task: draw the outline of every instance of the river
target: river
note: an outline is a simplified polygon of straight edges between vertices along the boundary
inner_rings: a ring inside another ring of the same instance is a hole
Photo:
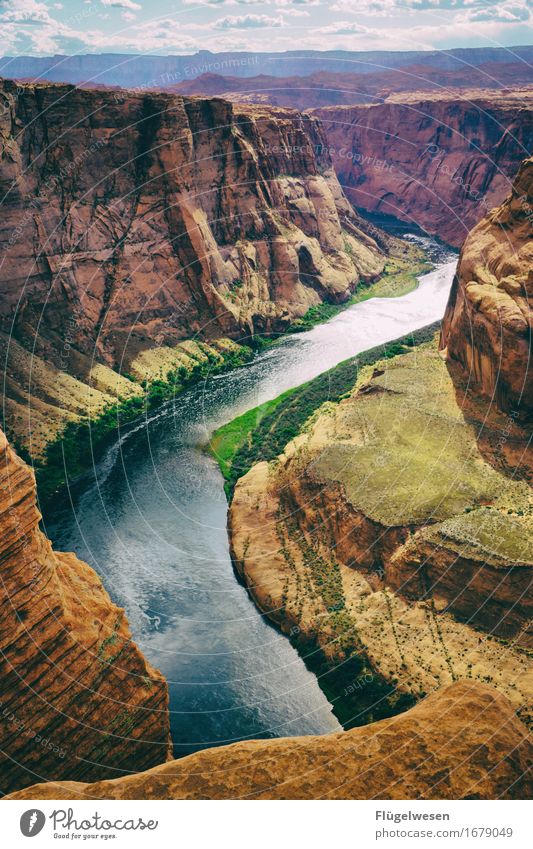
[[[341,729],[329,702],[287,638],[272,627],[256,608],[232,571],[226,525],[227,504],[218,465],[200,449],[214,429],[248,409],[306,381],[351,356],[438,320],[443,315],[458,256],[430,239],[411,236],[426,247],[436,269],[420,278],[418,290],[398,299],[371,299],[355,305],[308,332],[292,335],[255,356],[251,363],[228,373],[213,376],[153,412],[122,435],[86,479],[44,525],[57,550],[73,551],[96,569],[113,600],[126,609],[133,636],[149,660],[165,674],[169,685],[172,736],[177,757],[198,749],[249,738],[326,733]]]

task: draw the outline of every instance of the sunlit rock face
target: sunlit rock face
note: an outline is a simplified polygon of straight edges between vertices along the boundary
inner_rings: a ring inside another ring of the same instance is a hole
[[[533,415],[533,366],[532,361],[533,315],[532,311],[533,281],[533,158],[524,161],[514,182],[510,196],[487,216],[471,231],[464,244],[443,324],[441,342],[451,363],[457,365],[462,376],[472,391],[479,393],[513,418],[530,421]]]
[[[72,553],[56,553],[38,526],[34,474],[15,454],[0,431],[0,674],[2,685],[0,700],[0,789],[3,794],[39,781],[77,777],[87,781],[114,776],[118,771],[142,770],[165,760],[170,753],[167,685],[161,674],[150,665],[133,642],[123,610],[112,603],[95,572]]]
[[[89,784],[71,781],[33,786],[9,798],[26,799],[230,799],[245,798],[268,799],[456,799],[531,798],[531,787],[527,774],[533,752],[525,727],[517,718],[509,702],[487,685],[463,681],[448,687],[402,715],[350,731],[318,737],[302,737],[243,742],[215,749],[210,749],[129,777]]]
[[[57,419],[59,410],[67,408],[72,417],[108,402],[110,396],[128,397],[135,389],[115,372],[135,373],[134,362],[146,349],[166,350],[184,339],[250,338],[254,333],[284,330],[292,320],[323,301],[342,302],[359,283],[375,278],[384,268],[386,240],[358,217],[341,191],[317,119],[284,109],[238,108],[221,99],[189,98],[167,94],[74,89],[70,86],[45,84],[21,86],[2,80],[0,94],[4,106],[0,116],[0,187],[3,195],[0,228],[0,348],[6,371],[7,421],[18,441],[31,449],[28,429]],[[26,421],[29,406],[34,410],[33,424]],[[63,372],[82,384],[62,377]]]

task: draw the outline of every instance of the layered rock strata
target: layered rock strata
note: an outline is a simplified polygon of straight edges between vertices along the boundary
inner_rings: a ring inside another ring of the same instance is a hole
[[[169,727],[167,685],[160,673],[147,662],[131,638],[124,611],[112,603],[95,572],[72,553],[57,553],[39,528],[34,479],[30,469],[16,456],[0,431],[0,675],[2,683],[0,698],[0,788],[3,794],[41,780],[62,779],[97,780],[148,768],[165,760],[171,753]]]
[[[4,79],[0,85],[0,185],[2,192],[0,279],[0,348],[8,389],[6,423],[28,420],[27,406],[42,418],[42,405],[62,410],[49,369],[79,381],[65,394],[86,395],[85,409],[105,401],[97,394],[126,397],[136,390],[122,375],[135,373],[137,357],[148,349],[161,351],[159,367],[180,341],[192,337],[209,342],[225,336],[248,339],[256,333],[282,329],[322,300],[341,302],[361,283],[375,278],[384,267],[387,240],[359,219],[341,191],[317,119],[287,110],[243,109],[219,99],[186,98],[167,94],[85,90],[59,85],[17,85]],[[30,437],[20,424],[12,430],[20,443],[29,448]]]
[[[525,454],[528,433],[495,409],[488,417],[485,405],[459,393],[434,345],[427,345],[363,371],[352,395],[337,404],[326,404],[274,463],[258,463],[237,484],[230,510],[231,538],[236,565],[258,605],[289,634],[318,646],[332,668],[355,654],[401,693],[424,694],[462,677],[490,683],[503,692],[526,719],[532,712],[533,672],[528,647],[532,647],[533,503]],[[504,444],[499,440],[503,427],[508,434]]]
[[[533,130],[532,89],[508,93],[464,92],[459,96],[449,92],[426,94],[420,92],[392,95],[383,103],[325,108],[313,111],[321,120],[338,177],[350,200],[361,209],[392,216],[415,224],[453,245],[460,246],[471,228],[493,207],[502,202],[509,192],[512,180],[521,161],[529,154]]]
[[[529,776],[533,754],[533,748],[524,726],[516,717],[509,701],[486,685],[464,681],[451,685],[404,714],[363,728],[325,736],[242,742],[225,747],[207,750],[136,775],[90,784],[71,781],[38,785],[11,795],[16,799],[340,799],[531,799],[533,790]]]
[[[482,395],[513,418],[530,422],[533,415],[533,366],[532,362],[533,316],[531,307],[533,296],[533,158],[524,161],[514,182],[511,195],[479,223],[468,236],[464,244],[442,328],[441,345],[449,361],[457,366],[462,378],[473,391]]]

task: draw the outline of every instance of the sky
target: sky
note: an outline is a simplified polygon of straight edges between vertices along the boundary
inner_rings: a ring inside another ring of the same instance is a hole
[[[201,50],[286,51],[300,48],[319,49],[373,50],[444,49],[454,47],[523,45],[532,43],[533,0],[502,0],[498,2],[483,0],[271,0],[259,3],[249,0],[56,0],[0,0],[0,52],[4,55],[40,55],[113,52],[119,53],[188,54]]]

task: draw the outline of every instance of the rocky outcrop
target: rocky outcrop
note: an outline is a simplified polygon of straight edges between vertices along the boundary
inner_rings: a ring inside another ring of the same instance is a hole
[[[441,343],[451,364],[455,365],[463,381],[474,392],[482,394],[512,418],[530,421],[533,416],[533,367],[531,360],[533,325],[531,306],[533,295],[533,158],[525,160],[514,183],[511,195],[476,226],[468,236],[462,250],[442,328]]]
[[[367,669],[395,686],[398,692],[419,696],[463,677],[493,684],[527,717],[533,677],[527,647],[532,647],[533,524],[530,473],[524,454],[528,434],[496,409],[487,414],[485,402],[459,393],[442,358],[431,343],[362,372],[354,393],[337,404],[327,404],[275,462],[256,464],[237,484],[230,510],[230,530],[235,563],[260,608],[296,640],[317,645],[331,668],[359,655]],[[366,685],[364,674],[355,689],[357,698]]]
[[[522,159],[528,155],[533,130],[531,89],[509,93],[469,92],[424,95],[420,93],[391,95],[384,103],[318,109],[313,112],[321,119],[338,177],[350,200],[360,209],[393,216],[417,225],[453,245],[460,246],[471,228],[493,207],[502,202],[509,192],[511,182]]]
[[[113,604],[94,571],[73,554],[55,552],[39,527],[34,478],[31,471],[12,450],[0,431],[0,573],[3,585],[0,600],[0,638],[2,691],[0,697],[0,787],[2,794],[42,780],[74,779],[93,780],[114,777],[118,773],[145,769],[165,760],[170,753],[167,685],[160,673],[149,665],[131,638],[123,610]]]
[[[19,406],[6,414],[8,424],[34,402],[60,407],[44,371],[50,367],[81,382],[72,392],[78,397],[88,385],[94,407],[102,401],[94,390],[123,397],[134,391],[120,375],[135,372],[135,360],[146,349],[172,348],[183,339],[248,338],[256,333],[282,329],[322,300],[337,302],[346,299],[359,282],[374,279],[384,267],[383,235],[380,247],[345,198],[333,170],[317,119],[286,110],[239,109],[220,99],[196,99],[164,94],[75,89],[71,86],[37,85],[21,86],[5,80],[0,85],[0,184],[3,194],[0,233],[1,353],[8,379],[8,402]],[[15,433],[27,448],[31,438]]]
[[[38,785],[13,794],[12,799],[306,799],[530,799],[533,794],[529,773],[533,756],[533,748],[524,726],[516,717],[510,703],[488,686],[466,681],[447,687],[404,714],[366,727],[320,737],[306,737],[244,742],[221,748],[207,750],[133,776],[90,784],[71,781]]]

